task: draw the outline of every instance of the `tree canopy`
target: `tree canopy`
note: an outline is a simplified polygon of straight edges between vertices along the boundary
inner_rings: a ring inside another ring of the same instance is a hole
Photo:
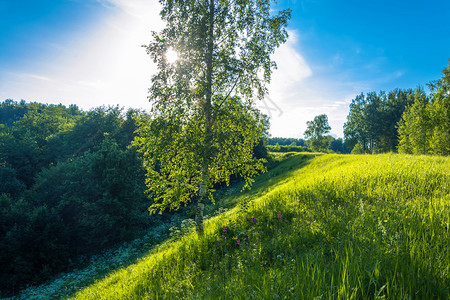
[[[290,17],[290,9],[275,14],[271,9],[269,0],[257,1],[243,0],[237,1],[211,0],[205,1],[161,0],[162,7],[161,16],[168,26],[159,33],[153,32],[153,40],[146,48],[159,70],[152,78],[149,98],[152,104],[152,118],[142,122],[137,142],[144,156],[147,169],[147,185],[151,194],[155,196],[155,201],[150,208],[151,212],[168,208],[175,209],[191,200],[194,195],[198,195],[196,215],[197,232],[203,232],[203,209],[205,201],[211,194],[214,183],[225,180],[232,174],[240,174],[250,185],[252,176],[263,170],[262,160],[253,157],[252,150],[266,127],[262,115],[251,106],[256,96],[262,98],[267,91],[266,85],[270,80],[272,69],[277,65],[270,58],[277,47],[286,41],[287,35],[285,28]],[[168,50],[177,52],[179,59],[172,63],[167,58]]]
[[[0,104],[0,263],[2,270],[0,277],[0,297],[5,296],[27,284],[41,282],[58,272],[67,271],[69,258],[76,263],[78,255],[88,255],[113,245],[133,238],[147,230],[155,219],[149,217],[146,211],[148,200],[145,194],[144,171],[142,161],[135,148],[130,145],[136,128],[135,118],[145,113],[130,109],[125,113],[117,107],[97,108],[87,112],[81,111],[75,106],[49,105],[6,100]]]
[[[328,118],[326,114],[322,114],[315,117],[314,120],[307,122],[307,128],[304,133],[304,135],[307,140],[307,144],[315,151],[319,151],[327,149],[327,137],[325,136],[331,129],[328,123]],[[331,144],[331,139],[330,142]]]
[[[406,90],[395,89],[387,95],[384,91],[378,92],[371,92],[366,95],[362,93],[352,100],[349,113],[347,117],[347,121],[344,125],[344,136],[348,149],[353,149],[357,143],[362,147],[362,151],[374,153],[392,151],[396,151],[398,143],[398,132],[397,125],[401,118],[407,106],[413,103],[413,97],[414,91],[410,89]]]
[[[418,154],[429,154],[450,155],[450,59],[449,65],[442,70],[443,75],[441,79],[435,81],[428,84],[432,94],[428,97],[422,89],[415,90],[414,98],[414,103],[406,109],[399,124],[399,152]]]

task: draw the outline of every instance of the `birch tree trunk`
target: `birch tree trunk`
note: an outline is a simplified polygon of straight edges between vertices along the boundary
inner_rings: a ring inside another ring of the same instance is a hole
[[[208,46],[206,56],[206,89],[204,109],[205,115],[205,135],[203,145],[204,149],[203,154],[203,161],[201,171],[201,181],[199,191],[199,196],[196,211],[196,229],[198,233],[203,234],[203,218],[204,204],[208,195],[208,182],[209,176],[210,154],[211,150],[212,128],[211,115],[212,117],[212,79],[213,67],[212,63],[213,59],[214,34],[213,30],[214,26],[214,0],[210,0],[209,5],[209,21],[208,42]]]

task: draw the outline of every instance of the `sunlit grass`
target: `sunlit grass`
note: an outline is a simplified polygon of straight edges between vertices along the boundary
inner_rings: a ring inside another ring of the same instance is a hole
[[[206,221],[204,237],[191,232],[161,244],[153,249],[135,264],[112,272],[105,278],[78,292],[74,298],[81,299],[302,299],[448,299],[450,295],[450,240],[449,236],[450,218],[450,158],[440,157],[395,155],[340,155],[290,154],[281,158],[278,167],[261,176],[250,192],[219,197],[217,206],[224,203],[230,209]]]

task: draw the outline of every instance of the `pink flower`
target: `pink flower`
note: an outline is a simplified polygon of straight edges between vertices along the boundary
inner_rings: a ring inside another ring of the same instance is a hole
[[[237,240],[237,244],[240,245],[240,240]]]
[[[280,212],[277,214],[277,216],[280,220],[282,216]]]

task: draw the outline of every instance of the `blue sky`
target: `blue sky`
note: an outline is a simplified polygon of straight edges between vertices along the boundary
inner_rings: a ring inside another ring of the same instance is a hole
[[[306,122],[323,113],[327,114],[334,135],[342,137],[342,127],[345,121],[350,101],[359,93],[400,88],[414,88],[439,78],[450,57],[450,1],[375,1],[287,0],[278,2],[274,9],[290,7],[293,11],[289,27],[290,39],[273,56],[279,67],[274,73],[265,103],[255,103],[261,110],[271,115],[271,132],[273,136],[300,137],[306,128]],[[156,69],[140,45],[147,43],[151,30],[159,30],[164,26],[159,17],[159,4],[154,0],[43,0],[39,1],[11,0],[0,0],[0,100],[11,99],[49,103],[76,104],[84,109],[105,105],[116,105],[148,109],[149,104],[146,98],[151,75]]]

